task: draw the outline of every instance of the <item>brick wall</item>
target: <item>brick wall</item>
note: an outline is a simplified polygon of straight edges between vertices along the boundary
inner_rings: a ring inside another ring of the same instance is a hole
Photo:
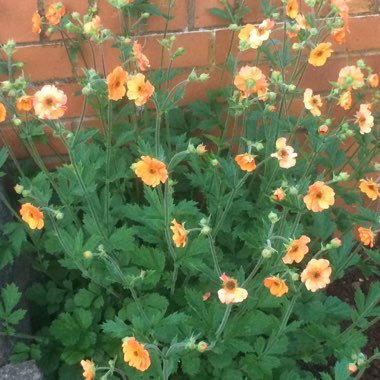
[[[44,15],[44,6],[49,5],[53,0],[29,0],[25,1],[3,0],[0,15],[0,42],[4,43],[9,39],[15,39],[19,48],[14,58],[25,63],[24,71],[26,77],[30,77],[37,90],[41,85],[54,83],[68,95],[68,110],[64,118],[67,123],[74,123],[82,107],[83,98],[74,94],[79,88],[73,77],[73,72],[58,33],[48,38],[43,35],[39,36],[31,33],[31,17],[34,11],[38,9]],[[174,66],[184,69],[184,77],[196,65],[201,71],[210,73],[210,80],[203,84],[191,84],[187,92],[185,101],[190,101],[205,96],[205,90],[219,85],[220,65],[225,61],[227,49],[232,32],[228,30],[228,24],[207,12],[210,7],[220,7],[220,0],[176,0],[172,19],[169,24],[169,31],[177,36],[176,47],[184,47],[187,53],[175,61]],[[329,80],[335,80],[339,70],[342,66],[362,58],[380,74],[380,0],[347,0],[350,7],[350,24],[351,34],[347,34],[347,44],[334,47],[335,53],[323,68],[310,67],[305,78],[308,85],[316,91],[323,91],[329,89]],[[160,41],[164,25],[163,19],[159,17],[150,17],[145,34],[139,39],[145,46],[144,51],[149,58],[153,69],[159,66],[161,51]],[[99,13],[103,26],[119,33],[119,16],[106,0],[98,0]],[[14,130],[11,126],[2,123],[0,127],[7,140],[19,157],[27,157],[27,152],[22,147]],[[245,18],[245,22],[261,22],[260,0],[247,0],[245,3],[253,10]],[[77,11],[84,14],[90,0],[62,0],[68,12]],[[106,70],[109,71],[119,64],[117,49],[105,46]],[[41,152],[46,156],[53,156],[55,151],[64,153],[61,146],[52,139],[49,146],[40,146]],[[167,10],[167,0],[150,0],[164,12]],[[242,54],[242,60],[252,60],[252,52]],[[232,6],[235,1],[229,0]]]

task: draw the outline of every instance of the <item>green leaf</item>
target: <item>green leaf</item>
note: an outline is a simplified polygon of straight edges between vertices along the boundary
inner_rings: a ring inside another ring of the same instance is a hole
[[[101,327],[104,333],[109,335],[113,338],[119,338],[121,339],[132,334],[132,330],[130,326],[129,326],[119,318],[117,317],[116,316],[114,320],[108,320],[103,323],[102,323]]]
[[[13,283],[6,285],[6,287],[1,291],[3,309],[5,316],[9,316],[18,303],[21,297],[21,293],[19,291],[17,286]]]
[[[3,166],[9,155],[9,149],[5,147],[0,149],[0,169]]]
[[[24,317],[26,313],[26,310],[22,309],[18,309],[10,314],[7,318],[7,323],[15,325],[19,323]]]
[[[119,250],[126,251],[130,251],[134,249],[134,235],[136,231],[133,229],[124,226],[120,228],[119,228],[111,235],[110,240],[110,241],[114,248]]]
[[[86,289],[80,289],[76,295],[74,297],[74,303],[75,305],[80,307],[87,308],[91,305],[93,301],[96,296],[95,294],[91,292]]]
[[[231,19],[230,15],[226,12],[218,8],[211,8],[207,10],[213,15],[227,21],[233,22],[235,20]]]
[[[199,353],[195,352],[189,352],[191,353],[186,352],[186,355],[182,356],[181,359],[181,366],[184,373],[190,376],[194,376],[200,372],[200,368],[201,362],[199,357]]]
[[[65,346],[74,346],[79,340],[81,336],[82,330],[81,326],[77,322],[69,313],[61,313],[58,318],[54,320],[50,328],[51,334]]]
[[[337,380],[347,380],[351,378],[348,369],[348,365],[349,363],[348,359],[344,359],[344,360],[337,362],[335,366],[334,373],[334,379]]]

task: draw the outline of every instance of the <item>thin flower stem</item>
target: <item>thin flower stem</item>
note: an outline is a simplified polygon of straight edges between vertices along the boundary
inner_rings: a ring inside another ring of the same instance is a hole
[[[113,375],[114,372],[118,374],[123,380],[128,380],[128,379],[122,371],[116,368],[104,367],[96,367],[96,371],[109,371],[103,376],[107,376],[109,374]]]
[[[244,288],[253,278],[255,276],[264,260],[264,259],[265,258],[261,257],[260,258],[253,269],[244,282],[243,282],[241,286]]]
[[[160,150],[160,133],[161,121],[161,117],[162,115],[157,103],[155,101],[156,107],[156,113],[155,132],[155,154],[156,158],[159,158]]]
[[[230,315],[232,308],[232,304],[228,304],[226,308],[225,313],[221,322],[215,334],[216,340],[217,340],[224,330]]]
[[[222,273],[218,262],[217,254],[216,252],[214,239],[211,233],[209,233],[208,236],[210,248],[214,265],[214,269],[218,277],[220,277]]]
[[[33,335],[18,333],[12,334],[8,334],[4,332],[0,332],[0,336],[4,336],[6,337],[23,339],[28,340],[33,340],[39,342],[43,342],[44,340],[43,338],[34,336]]]
[[[105,225],[108,230],[109,227],[109,214],[110,192],[110,166],[111,162],[112,140],[112,128],[113,124],[112,119],[112,104],[109,100],[108,107],[107,126],[105,131],[106,137],[106,167],[105,190],[105,207],[104,205],[105,211]]]

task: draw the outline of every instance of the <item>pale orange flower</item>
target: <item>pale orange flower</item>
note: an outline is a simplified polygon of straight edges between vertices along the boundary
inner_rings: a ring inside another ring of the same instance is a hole
[[[344,27],[345,27],[348,32],[349,30],[349,21],[348,16],[349,8],[346,2],[346,0],[331,0],[331,4],[337,8],[342,19],[344,23]]]
[[[22,112],[26,112],[30,111],[33,107],[33,97],[31,96],[25,95],[20,97],[19,97],[16,102],[16,107],[17,111]]]
[[[358,367],[353,363],[349,363],[347,367],[348,371],[352,374],[353,374],[358,371]]]
[[[379,83],[379,79],[378,74],[371,74],[370,76],[369,74],[368,81],[371,88],[374,88],[378,87]]]
[[[107,76],[108,98],[112,100],[121,100],[126,93],[126,89],[125,85],[128,80],[128,73],[124,71],[124,69],[120,66],[118,66]]]
[[[100,33],[101,29],[101,20],[99,16],[97,15],[93,17],[91,21],[88,22],[83,25],[83,30],[85,34],[89,35],[94,34],[98,35]]]
[[[318,131],[320,135],[324,135],[328,134],[329,130],[328,126],[326,125],[321,125],[318,129]]]
[[[82,360],[80,363],[83,369],[83,376],[85,379],[86,380],[93,380],[93,379],[95,375],[95,370],[93,362],[90,360]]]
[[[141,156],[141,160],[136,163],[132,165],[132,169],[134,170],[136,175],[148,186],[155,187],[161,183],[165,183],[168,178],[168,174],[167,169],[165,163],[162,162],[156,159],[152,158],[148,156]]]
[[[348,110],[351,108],[352,104],[352,95],[350,90],[345,90],[340,96],[338,101],[338,105],[340,105],[344,110]]]
[[[172,239],[174,243],[177,248],[184,247],[186,246],[187,241],[187,237],[188,231],[184,228],[183,224],[177,223],[176,219],[173,219],[171,223],[174,224],[169,228],[172,230],[173,234]]]
[[[41,18],[38,11],[35,11],[32,17],[32,33],[39,34],[41,31]]]
[[[330,282],[330,276],[332,272],[329,261],[325,259],[311,259],[304,270],[301,274],[301,281],[305,284],[306,288],[312,292],[314,292],[318,290],[326,287]]]
[[[249,41],[250,34],[253,29],[256,28],[254,25],[250,24],[246,24],[240,31],[238,36],[239,40],[247,42]]]
[[[333,49],[331,48],[332,44],[328,42],[326,43],[319,43],[310,53],[310,55],[308,61],[311,65],[316,66],[323,66],[326,62],[333,52]]]
[[[260,97],[265,97],[267,91],[268,83],[265,76],[260,69],[254,66],[245,66],[240,69],[238,74],[234,80],[234,84],[242,93],[242,97],[245,98],[252,94],[256,93]]]
[[[277,152],[271,154],[271,157],[277,158],[279,161],[279,166],[282,168],[290,168],[296,165],[296,161],[297,153],[294,152],[294,148],[286,145],[286,138],[282,137],[276,140],[276,144]]]
[[[304,93],[304,99],[303,101],[306,109],[310,111],[313,116],[320,116],[322,111],[318,108],[322,106],[322,102],[321,97],[320,95],[313,95],[313,90],[309,88],[307,88]]]
[[[45,15],[46,18],[51,25],[57,25],[59,24],[61,19],[65,14],[66,10],[62,3],[58,2],[59,3],[56,2],[49,5]]]
[[[154,92],[154,87],[148,79],[145,83],[145,77],[142,73],[138,73],[130,78],[127,83],[128,90],[127,94],[128,100],[134,100],[136,105],[140,106],[144,105],[153,94]]]
[[[371,106],[367,104],[361,104],[360,107],[359,111],[356,112],[356,122],[359,126],[360,130],[360,134],[363,134],[370,133],[374,125],[374,117],[372,116],[371,109],[370,111]]]
[[[361,191],[361,192],[365,193],[370,199],[375,200],[379,197],[380,197],[379,187],[380,185],[373,181],[374,180],[368,180],[362,179],[361,178],[359,187]]]
[[[285,256],[282,259],[285,264],[292,264],[293,262],[300,263],[303,259],[305,255],[309,252],[309,249],[307,245],[311,241],[309,237],[305,235],[302,235],[299,239],[295,240],[294,239],[288,247],[287,246],[287,251]]]
[[[228,277],[224,272],[220,277],[224,284],[223,288],[218,290],[218,296],[220,301],[225,304],[238,303],[242,302],[247,298],[248,294],[247,289],[239,288],[236,279]]]
[[[253,155],[248,153],[244,153],[244,154],[237,155],[235,158],[235,160],[241,169],[241,170],[245,171],[250,172],[254,171],[256,168],[256,164],[254,158],[256,157]]]
[[[202,299],[203,301],[207,301],[211,296],[211,292],[207,292],[202,295]]]
[[[298,0],[288,0],[286,8],[286,13],[289,18],[294,19],[297,17],[298,13],[299,6],[298,4]]]
[[[297,37],[298,33],[303,29],[305,30],[305,29],[309,30],[310,28],[310,26],[307,21],[304,15],[300,14],[298,14],[295,20],[296,20],[296,24],[291,25],[291,26],[287,31],[289,38],[292,38]]]
[[[44,85],[41,90],[36,92],[33,99],[33,105],[35,113],[40,119],[45,119],[54,120],[59,118],[63,116],[67,108],[66,106],[67,98],[63,91],[58,89],[53,85]]]
[[[134,337],[129,337],[123,339],[122,347],[124,355],[124,361],[130,366],[135,368],[140,371],[146,371],[150,367],[151,363],[149,352],[145,349],[143,344],[139,343]]]
[[[137,43],[137,41],[135,41],[133,47],[133,51],[138,62],[139,68],[142,71],[146,71],[151,66],[149,62],[149,59],[142,53],[142,49],[141,44]]]
[[[375,234],[370,228],[358,227],[359,237],[361,241],[365,246],[369,246],[371,248],[374,246],[375,240],[376,235]]]
[[[207,149],[205,145],[203,144],[199,144],[196,148],[196,150],[197,154],[202,155],[206,153],[207,151]]]
[[[285,197],[286,194],[285,193],[282,188],[278,188],[274,191],[273,195],[273,199],[277,202],[282,201]]]
[[[314,212],[320,212],[327,209],[334,204],[335,200],[335,193],[333,189],[327,185],[322,181],[317,181],[309,187],[308,193],[303,199],[308,209]]]
[[[332,35],[335,42],[339,44],[343,44],[347,41],[345,40],[346,34],[346,32],[344,27],[340,28],[334,29],[332,31]]]
[[[255,48],[255,49],[259,47],[263,44],[264,41],[268,40],[272,30],[274,26],[274,21],[270,19],[265,19],[256,29],[255,25],[250,31],[248,41],[251,48]]]
[[[268,288],[269,289],[271,294],[277,297],[281,297],[285,294],[288,293],[288,287],[285,282],[285,281],[276,276],[273,276],[265,278],[264,282],[264,286]]]
[[[341,69],[339,73],[337,82],[339,86],[345,89],[357,89],[363,87],[365,83],[364,80],[364,75],[361,70],[361,69],[354,65],[350,66],[346,66]]]
[[[1,122],[5,121],[7,114],[6,108],[3,103],[0,102],[0,122]]]
[[[23,221],[24,221],[28,224],[31,229],[42,229],[44,226],[44,215],[42,211],[41,211],[30,203],[26,203],[21,206],[20,213],[21,216]]]

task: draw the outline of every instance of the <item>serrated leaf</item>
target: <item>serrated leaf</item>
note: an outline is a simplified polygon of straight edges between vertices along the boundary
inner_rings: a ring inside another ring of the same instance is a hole
[[[10,284],[9,284],[4,288],[3,288],[1,293],[2,299],[2,303],[4,310],[5,316],[9,316],[18,303],[21,297],[21,293],[19,291],[17,286],[13,283]]]
[[[50,328],[50,331],[57,340],[61,341],[63,345],[68,346],[74,346],[79,340],[81,336],[82,329],[74,318],[68,313],[61,313],[58,318],[54,320]]]
[[[10,314],[6,319],[7,323],[11,324],[16,325],[23,319],[26,313],[26,310],[22,309],[18,309]]]
[[[126,336],[131,335],[132,331],[131,327],[129,326],[119,318],[117,317],[116,316],[114,320],[108,320],[103,323],[102,323],[101,327],[104,333],[108,334],[109,335],[114,338],[120,338],[120,339]]]
[[[95,294],[91,292],[86,289],[80,289],[76,295],[74,297],[74,304],[77,306],[87,308],[90,306],[96,296]]]
[[[199,353],[193,352],[191,352],[181,357],[181,366],[184,373],[190,376],[194,376],[200,372],[200,366],[201,362],[199,357]]]

